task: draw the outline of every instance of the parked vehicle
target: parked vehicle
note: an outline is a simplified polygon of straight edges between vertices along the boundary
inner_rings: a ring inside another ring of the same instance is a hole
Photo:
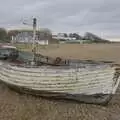
[[[0,45],[0,59],[6,60],[10,59],[14,59],[18,57],[18,51],[16,47],[8,45]]]

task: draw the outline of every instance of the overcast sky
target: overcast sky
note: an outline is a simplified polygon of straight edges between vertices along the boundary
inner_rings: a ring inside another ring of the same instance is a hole
[[[19,27],[29,27],[27,26],[23,26],[21,22],[25,21],[30,24],[31,24],[32,18],[35,17],[38,19],[38,25],[41,25],[39,26],[45,28],[49,28],[54,32],[76,32],[82,34],[85,32],[93,32],[99,35],[107,37],[120,37],[120,0],[1,0],[0,3],[0,17],[1,15],[0,22],[0,27],[10,28]]]

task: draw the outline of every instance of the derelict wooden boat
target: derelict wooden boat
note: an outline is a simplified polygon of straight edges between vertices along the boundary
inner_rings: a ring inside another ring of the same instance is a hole
[[[34,66],[30,64],[30,59],[25,58],[26,54],[22,56],[22,53],[19,53],[19,57],[18,58],[11,61],[0,61],[0,81],[4,83],[9,86],[9,87],[24,93],[40,96],[52,98],[57,98],[70,99],[75,100],[81,102],[99,104],[105,104],[109,102],[113,94],[114,95],[115,94],[119,84],[120,80],[120,69],[104,62],[85,61],[69,60],[60,60],[59,62],[55,63],[54,63],[53,59],[48,57],[39,55],[40,58],[38,60],[38,55],[36,56],[37,58],[36,63],[42,63],[42,65],[34,65]]]
[[[115,94],[118,87],[120,81],[119,74],[115,68],[107,65],[89,66],[91,65],[85,66],[86,65],[76,68],[77,67],[63,66],[35,66],[37,67],[27,66],[17,65],[9,63],[2,62],[0,66],[0,80],[4,83],[8,85],[8,86],[20,91],[21,92],[29,94],[42,96],[46,97],[59,98],[72,99],[78,101],[87,103],[102,104],[108,103],[111,97],[111,96]]]

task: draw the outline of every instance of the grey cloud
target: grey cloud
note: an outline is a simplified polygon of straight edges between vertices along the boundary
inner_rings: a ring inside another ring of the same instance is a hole
[[[117,9],[118,10],[120,5],[120,1],[118,0],[104,0],[102,5],[97,6],[92,9],[94,12],[112,12]]]
[[[87,31],[92,31],[98,33],[96,34],[100,34],[104,32],[111,35],[112,31],[118,33],[120,32],[120,27],[119,23],[120,19],[120,1],[118,0],[83,0],[85,1],[77,0],[18,0],[3,0],[5,1],[1,1],[0,8],[0,13],[1,17],[0,22],[0,26],[6,27],[7,28],[11,26],[16,26],[23,27],[22,22],[22,21],[27,20],[28,24],[29,22],[30,24],[33,17],[34,16],[38,18],[38,24],[42,27],[47,27],[53,30],[58,32],[63,31],[67,32],[76,31],[80,32]]]

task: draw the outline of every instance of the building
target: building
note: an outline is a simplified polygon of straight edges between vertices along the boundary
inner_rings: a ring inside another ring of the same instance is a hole
[[[65,36],[65,33],[59,33],[56,35],[52,35],[52,38],[59,40],[64,40],[65,41],[72,40],[76,40],[76,38],[67,36]]]
[[[21,31],[23,30],[19,31],[15,34],[12,34],[11,37],[11,42],[16,43],[32,43],[33,41],[33,31],[32,30],[30,31],[31,30],[27,31],[29,30],[24,31],[26,30]],[[52,35],[50,33],[43,31],[37,31],[36,34],[35,42],[42,45],[47,45],[51,43]]]

